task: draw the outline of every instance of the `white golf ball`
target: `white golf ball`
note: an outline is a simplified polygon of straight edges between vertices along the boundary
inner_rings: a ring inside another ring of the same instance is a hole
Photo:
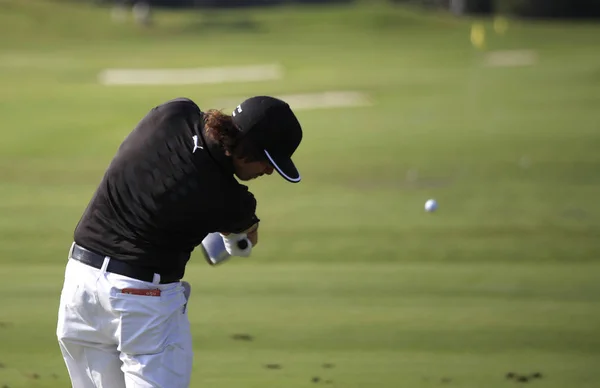
[[[431,212],[435,211],[438,207],[437,201],[433,199],[428,199],[430,200],[427,200],[424,207],[427,212]]]

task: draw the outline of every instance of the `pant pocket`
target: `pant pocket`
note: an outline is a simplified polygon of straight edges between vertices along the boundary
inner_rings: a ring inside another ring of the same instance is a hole
[[[156,315],[141,314],[134,316],[130,313],[122,315],[120,332],[121,338],[120,344],[121,358],[127,387],[154,388],[188,388],[192,370],[193,355],[191,335],[188,317],[179,308],[164,320],[158,320]]]
[[[177,325],[185,303],[185,298],[182,292],[172,295],[168,298],[149,296],[122,294],[116,294],[110,298],[113,309],[119,316],[117,335],[119,352],[136,355],[159,353],[171,343],[171,339],[178,330]]]

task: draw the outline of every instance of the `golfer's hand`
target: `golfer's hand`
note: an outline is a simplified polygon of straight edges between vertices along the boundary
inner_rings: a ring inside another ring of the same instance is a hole
[[[252,226],[241,233],[245,233],[252,244],[253,247],[257,245],[258,243],[258,231],[259,223],[257,222]],[[222,234],[226,236],[232,233],[228,232],[219,232]]]

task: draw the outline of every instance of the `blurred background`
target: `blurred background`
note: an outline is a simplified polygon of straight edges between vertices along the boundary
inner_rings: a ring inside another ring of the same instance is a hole
[[[304,129],[304,139],[294,158],[304,181],[293,186],[276,176],[251,182],[261,220],[261,242],[250,259],[231,260],[219,267],[210,267],[196,251],[185,274],[193,289],[189,307],[195,353],[192,387],[436,387],[501,387],[527,383],[547,387],[600,387],[600,113],[600,2],[595,0],[413,0],[409,1],[243,0],[154,0],[150,1],[0,0],[0,381],[0,387],[67,387],[70,383],[55,338],[56,311],[73,230],[122,139],[152,107],[175,97],[191,97],[202,109],[219,108],[228,113],[249,95],[268,94],[285,99],[296,111]],[[424,209],[429,198],[438,201],[434,212]]]

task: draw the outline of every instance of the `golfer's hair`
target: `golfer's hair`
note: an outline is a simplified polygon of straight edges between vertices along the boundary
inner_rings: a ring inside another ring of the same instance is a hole
[[[204,112],[205,133],[207,138],[218,143],[224,151],[229,152],[232,156],[240,158],[248,162],[259,161],[264,161],[266,158],[262,150],[255,146],[247,136],[240,136],[241,132],[233,122],[233,118],[219,110],[215,109],[211,109]]]

